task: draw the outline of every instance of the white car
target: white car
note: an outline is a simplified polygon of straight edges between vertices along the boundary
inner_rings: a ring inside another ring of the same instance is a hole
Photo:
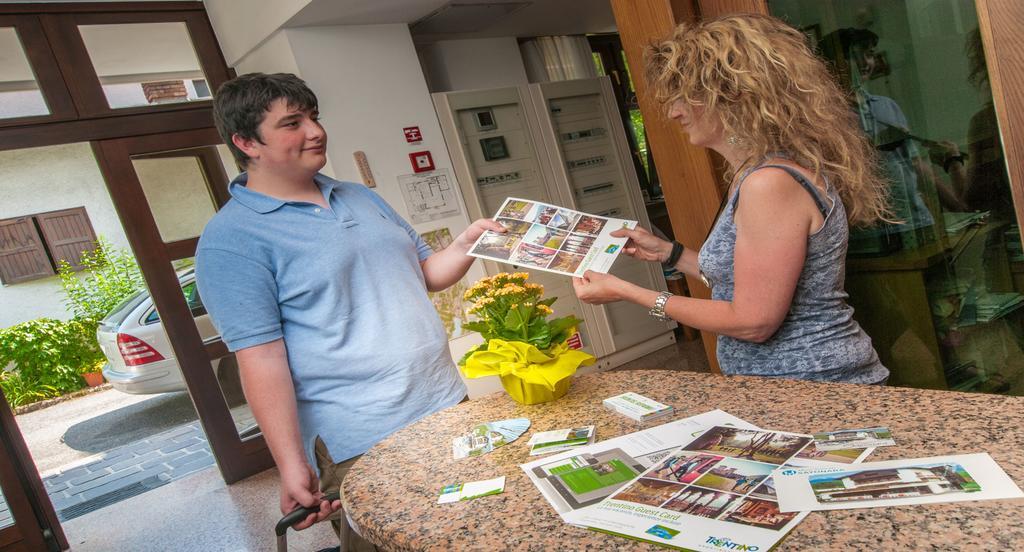
[[[108,362],[103,369],[103,376],[116,390],[131,394],[150,394],[186,390],[180,368],[151,297],[146,289],[132,295],[115,308],[100,323],[97,330],[97,340]],[[198,293],[193,269],[179,273],[179,282],[201,336],[206,343],[217,340],[219,335],[206,312]],[[221,363],[219,359],[212,363],[212,368],[216,371]]]

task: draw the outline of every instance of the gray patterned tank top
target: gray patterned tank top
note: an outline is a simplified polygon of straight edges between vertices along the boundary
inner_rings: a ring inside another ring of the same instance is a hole
[[[826,181],[827,203],[816,187],[802,174],[789,166],[764,164],[743,173],[712,231],[699,252],[698,265],[712,285],[712,299],[731,302],[734,291],[734,260],[736,237],[734,216],[743,180],[752,172],[763,167],[773,167],[785,170],[811,194],[824,217],[823,226],[808,237],[806,259],[786,318],[776,333],[766,343],[756,343],[720,335],[717,344],[718,360],[723,373],[851,383],[877,383],[887,378],[889,372],[880,362],[869,338],[853,318],[853,309],[845,302],[848,296],[844,290],[845,264],[849,230],[844,206],[836,191]]]

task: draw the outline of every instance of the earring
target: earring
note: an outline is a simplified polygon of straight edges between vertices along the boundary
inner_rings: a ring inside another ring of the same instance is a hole
[[[726,138],[727,145],[728,144],[732,146],[735,146],[739,144],[740,140],[736,135],[731,135]]]

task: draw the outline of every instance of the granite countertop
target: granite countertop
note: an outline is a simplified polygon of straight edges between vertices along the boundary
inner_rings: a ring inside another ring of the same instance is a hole
[[[879,448],[865,461],[988,452],[1018,485],[1024,483],[1024,398],[886,387],[817,383],[664,371],[622,371],[578,376],[566,398],[544,405],[522,406],[500,393],[455,406],[401,430],[374,447],[353,466],[343,484],[348,515],[367,539],[386,550],[558,550],[664,550],[655,546],[566,525],[518,466],[531,460],[525,443],[534,432],[595,423],[599,441],[639,430],[630,420],[602,408],[602,399],[630,390],[675,407],[677,419],[719,408],[766,429],[806,433],[823,430],[879,426],[891,427],[897,446]],[[785,538],[775,550],[855,549],[1013,550],[1024,541],[1024,499],[819,512],[813,512]],[[453,460],[450,441],[477,423],[517,417],[529,418],[533,425],[520,439],[481,457]],[[439,506],[435,500],[443,485],[507,476],[504,494]]]

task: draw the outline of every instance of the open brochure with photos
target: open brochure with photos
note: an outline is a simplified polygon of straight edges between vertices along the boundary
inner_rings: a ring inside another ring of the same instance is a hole
[[[637,221],[597,216],[545,203],[515,198],[507,198],[494,218],[508,230],[504,234],[488,231],[481,235],[469,252],[471,256],[571,276],[582,276],[588,269],[606,274],[628,239],[612,237],[609,233],[621,228],[636,228]]]
[[[768,550],[805,516],[805,512],[781,513],[771,472],[781,466],[825,466],[861,462],[872,450],[862,449],[822,452],[813,448],[811,436],[764,430],[719,409],[550,457],[520,466],[566,522],[584,527],[668,546],[696,550],[720,550],[723,541]]]

